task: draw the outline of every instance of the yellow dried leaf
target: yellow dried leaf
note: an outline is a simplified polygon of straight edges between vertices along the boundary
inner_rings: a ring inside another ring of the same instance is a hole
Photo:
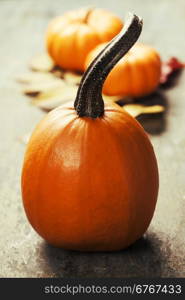
[[[40,108],[44,110],[49,111],[57,107],[58,106],[63,104],[69,101],[74,101],[76,96],[77,91],[77,87],[73,86],[66,85],[60,88],[61,87],[59,87],[53,90],[51,90],[48,92],[42,92],[37,98],[36,96],[32,102],[32,104],[33,104]]]
[[[80,82],[82,77],[82,75],[72,72],[66,71],[65,73],[64,71],[63,77],[64,75],[64,80],[66,80],[66,82],[73,85],[77,85],[81,83]]]
[[[30,72],[17,76],[16,80],[21,83],[26,84],[30,84],[44,82],[52,81],[54,79],[54,75],[53,77],[52,73],[42,72]]]
[[[55,65],[53,61],[50,56],[46,53],[42,53],[44,54],[37,55],[32,58],[29,64],[30,68],[35,71],[49,72],[50,71],[54,68]]]
[[[120,96],[108,96],[104,94],[102,96],[104,101],[111,102],[116,102],[120,100]]]
[[[50,97],[50,94],[57,93],[57,89],[59,88],[61,89],[65,86],[65,82],[62,80],[55,78],[53,78],[53,79],[47,82],[48,81],[35,82],[25,85],[22,90],[23,93],[30,96],[36,96],[41,99],[43,93],[47,94],[47,97]]]
[[[136,117],[142,114],[147,114],[160,113],[164,111],[165,110],[164,106],[159,105],[147,106],[142,105],[138,104],[127,104],[122,107],[126,110],[126,111],[134,117]]]

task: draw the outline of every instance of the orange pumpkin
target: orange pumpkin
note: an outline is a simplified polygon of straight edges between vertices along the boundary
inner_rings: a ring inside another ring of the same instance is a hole
[[[138,97],[149,94],[155,90],[159,83],[161,71],[161,62],[160,57],[156,50],[149,46],[143,44],[137,43],[132,48],[116,65],[110,73],[107,78],[104,84],[103,92],[108,95],[121,95],[134,97]],[[90,63],[107,44],[103,43],[90,52],[86,59],[85,68],[87,68]]]
[[[22,191],[24,207],[28,218],[33,227],[45,240],[54,245],[68,249],[92,251],[109,251],[123,249],[141,237],[146,230],[153,215],[157,197],[158,187],[158,172],[156,159],[152,146],[146,133],[137,121],[116,104],[104,105],[101,93],[103,82],[110,70],[115,64],[132,46],[137,39],[141,31],[142,23],[138,17],[132,16],[121,33],[117,36],[93,63],[84,75],[81,82],[74,105],[61,106],[49,113],[37,126],[29,142],[25,156],[22,175]]]
[[[122,28],[122,21],[117,17],[111,13],[105,10],[101,9],[81,9],[79,10],[71,11],[66,13],[62,16],[55,18],[49,25],[46,36],[46,41],[48,52],[55,62],[56,64],[65,69],[78,70],[83,71],[85,59],[87,55],[94,47],[103,42],[110,41],[115,35],[119,33]]]

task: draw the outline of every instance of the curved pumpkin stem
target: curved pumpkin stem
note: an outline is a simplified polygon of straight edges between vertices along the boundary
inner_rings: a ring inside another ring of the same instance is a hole
[[[86,71],[83,76],[79,87],[74,105],[78,115],[81,117],[87,117],[96,118],[102,116],[104,112],[104,103],[102,97],[102,90],[103,84],[106,78],[111,70],[114,66],[129,50],[134,44],[137,40],[141,32],[142,28],[142,20],[138,17],[136,15],[130,14],[129,18],[120,33],[109,42],[108,44],[100,53],[90,65]]]

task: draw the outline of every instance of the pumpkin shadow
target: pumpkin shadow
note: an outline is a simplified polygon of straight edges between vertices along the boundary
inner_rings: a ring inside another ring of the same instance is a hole
[[[86,252],[68,251],[54,247],[44,242],[43,245],[43,250],[44,260],[54,277],[73,278],[77,277],[78,278],[124,278],[137,277],[141,278],[154,277],[160,277],[166,274],[174,276],[174,270],[171,269],[166,258],[169,250],[165,247],[165,253],[161,252],[163,242],[153,233],[148,233],[128,248],[124,250],[116,252]]]
[[[137,99],[137,103],[139,103],[146,106],[160,105],[164,107],[164,111],[160,113],[150,114],[143,114],[137,117],[137,119],[143,127],[149,134],[154,135],[158,135],[165,131],[166,129],[166,116],[168,109],[168,102],[166,97],[162,91],[163,90],[157,90],[157,91],[147,96],[140,98]]]
[[[158,89],[153,93],[149,95],[138,98],[128,98],[127,102],[131,103],[135,103],[140,104],[146,106],[150,106],[159,105],[164,107],[164,111],[159,113],[147,114],[142,114],[137,117],[136,118],[145,130],[150,134],[154,135],[158,135],[165,131],[166,129],[166,115],[168,108],[168,102],[166,97],[161,89]],[[121,100],[117,102],[118,104],[124,107],[125,103],[126,104],[124,100]]]

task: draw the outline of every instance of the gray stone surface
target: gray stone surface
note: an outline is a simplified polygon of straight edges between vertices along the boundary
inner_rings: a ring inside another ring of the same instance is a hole
[[[32,55],[42,52],[44,48],[43,34],[47,24],[51,17],[64,11],[81,6],[94,5],[99,6],[99,1],[71,0],[65,1],[35,0],[0,0],[0,118],[1,122],[0,129],[0,241],[0,277],[150,277],[185,277],[185,259],[184,255],[185,243],[184,219],[185,213],[185,87],[185,72],[180,76],[176,86],[156,96],[167,104],[167,112],[163,117],[153,118],[152,122],[145,118],[141,120],[151,134],[151,139],[154,146],[158,161],[160,174],[160,188],[157,207],[152,223],[145,237],[126,250],[115,253],[80,253],[54,248],[48,245],[33,231],[26,218],[22,206],[20,188],[20,174],[25,146],[18,141],[21,136],[30,131],[41,118],[44,113],[29,104],[29,100],[22,96],[14,79],[16,75],[26,70],[26,63]],[[185,0],[172,1],[166,0],[157,1],[149,0],[127,0],[113,1],[101,0],[101,6],[112,10],[124,17],[127,11],[132,11],[144,17],[144,27],[141,40],[154,46],[160,51],[164,60],[173,54],[184,60],[185,46]]]

